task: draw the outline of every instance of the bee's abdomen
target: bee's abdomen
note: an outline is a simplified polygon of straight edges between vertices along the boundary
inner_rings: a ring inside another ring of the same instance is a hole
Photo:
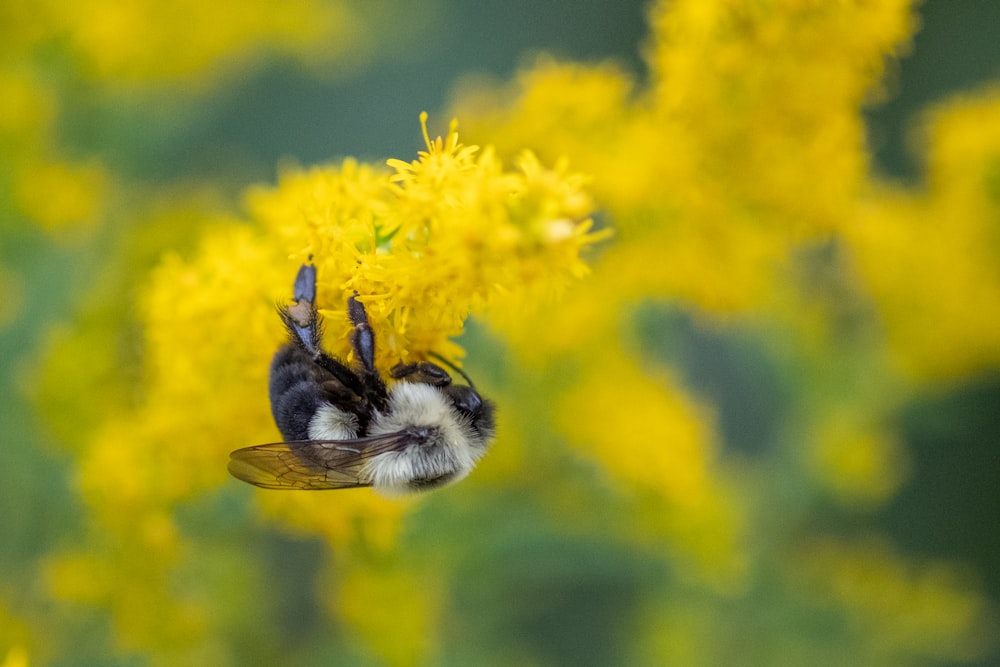
[[[273,417],[278,428],[285,440],[309,440],[309,425],[317,411],[325,402],[321,389],[322,371],[315,366],[309,356],[299,348],[292,346],[283,346],[276,354],[272,362],[270,371],[269,392]]]

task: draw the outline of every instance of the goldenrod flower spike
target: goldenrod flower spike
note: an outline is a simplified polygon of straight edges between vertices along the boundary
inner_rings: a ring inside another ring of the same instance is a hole
[[[532,153],[523,154],[513,169],[506,168],[493,149],[461,144],[454,119],[446,136],[431,138],[424,112],[419,119],[426,147],[413,161],[388,159],[389,173],[359,170],[355,164],[283,176],[281,184],[269,193],[256,193],[254,201],[266,227],[279,233],[294,261],[302,262],[311,255],[318,268],[320,309],[331,323],[341,322],[343,305],[354,292],[367,309],[380,346],[376,363],[381,369],[435,352],[454,359],[462,351],[448,339],[460,334],[467,315],[555,290],[586,271],[580,253],[604,235],[591,231],[592,201],[585,188],[589,179],[569,171],[564,160],[547,169]],[[331,329],[328,344],[341,356],[351,355],[344,331]]]

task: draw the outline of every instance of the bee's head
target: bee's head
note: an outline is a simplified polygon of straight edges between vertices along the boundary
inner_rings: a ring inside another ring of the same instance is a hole
[[[444,393],[448,396],[455,408],[462,414],[473,418],[482,410],[483,404],[483,400],[476,390],[470,386],[451,384],[443,388]]]
[[[451,376],[445,369],[431,362],[418,362],[398,365],[392,369],[392,377],[398,380],[427,384],[438,388],[447,398],[456,411],[487,441],[493,437],[495,430],[494,406],[491,402],[482,398],[469,378],[461,369],[438,355],[433,355],[461,375],[468,384],[464,385],[453,384]]]
[[[447,396],[456,410],[463,416],[469,419],[470,425],[485,439],[491,439],[495,432],[495,424],[494,407],[491,401],[483,399],[473,386],[450,384],[442,388],[443,393]]]

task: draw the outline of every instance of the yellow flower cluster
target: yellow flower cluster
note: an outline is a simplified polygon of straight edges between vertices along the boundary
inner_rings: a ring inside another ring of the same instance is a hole
[[[324,306],[328,348],[347,358],[346,298],[356,291],[366,304],[378,345],[378,365],[383,368],[433,352],[456,355],[462,350],[448,339],[461,333],[465,317],[474,310],[508,307],[527,291],[546,292],[586,270],[579,253],[603,235],[591,232],[584,180],[561,164],[550,170],[526,153],[515,170],[506,170],[492,150],[460,145],[454,126],[445,139],[427,140],[427,150],[411,163],[392,161],[393,171],[347,161],[343,165],[283,174],[277,188],[253,190],[247,198],[255,226],[216,223],[191,262],[170,254],[153,273],[141,297],[145,348],[142,399],[134,413],[114,416],[82,445],[78,484],[101,530],[111,533],[115,547],[94,554],[69,554],[50,561],[48,584],[59,598],[101,602],[112,607],[128,644],[166,646],[181,623],[194,645],[212,635],[199,603],[172,598],[162,579],[172,569],[188,567],[192,547],[171,516],[177,504],[228,482],[224,464],[229,451],[242,446],[278,440],[267,401],[267,363],[286,336],[273,304],[289,300],[297,265],[312,258],[319,271],[318,303]],[[356,549],[384,552],[392,548],[399,523],[410,504],[362,492],[339,495],[336,513],[322,494],[258,494],[264,512],[307,534],[323,534],[345,559]],[[166,635],[130,612],[138,594],[177,617]],[[128,565],[145,590],[112,585],[104,575]],[[346,599],[343,613],[353,618]]]
[[[12,47],[19,49],[64,40],[68,55],[87,78],[113,84],[205,81],[218,75],[219,69],[249,58],[262,49],[291,53],[301,57],[326,57],[356,46],[352,36],[359,34],[355,16],[346,3],[299,0],[283,4],[281,8],[262,2],[220,2],[209,5],[183,0],[166,3],[143,0],[86,0],[79,2],[53,0],[35,5],[12,8],[5,25],[15,29],[10,36]]]
[[[28,667],[29,663],[28,655],[25,649],[20,646],[14,646],[7,653],[2,664],[2,667]]]
[[[816,442],[811,453],[814,457],[813,464],[816,476],[829,488],[846,502],[877,505],[891,498],[906,478],[908,467],[906,451],[896,436],[876,428],[855,424],[851,416],[831,409],[827,422],[817,429]]]
[[[615,224],[615,244],[595,262],[593,276],[551,309],[495,321],[520,359],[544,374],[574,369],[564,386],[554,387],[558,430],[623,488],[640,497],[636,512],[659,512],[663,534],[707,570],[744,576],[759,566],[742,560],[745,532],[775,520],[767,492],[737,501],[733,489],[749,490],[722,472],[710,406],[700,406],[651,365],[641,341],[630,340],[631,315],[642,303],[668,301],[694,312],[699,326],[713,335],[751,334],[769,348],[790,347],[803,373],[791,458],[801,474],[847,505],[875,506],[890,499],[907,474],[906,452],[889,425],[909,378],[956,377],[998,364],[997,315],[1000,311],[1000,258],[991,225],[996,218],[995,172],[999,110],[993,95],[960,102],[933,116],[928,192],[894,190],[871,177],[860,108],[879,94],[885,60],[904,51],[915,23],[909,2],[697,1],[658,2],[651,13],[654,35],[648,49],[652,85],[639,90],[629,75],[610,65],[560,64],[544,57],[507,89],[463,89],[456,106],[472,136],[489,136],[501,151],[526,141],[545,156],[569,155],[593,176],[595,197]],[[981,631],[982,598],[969,592],[970,612],[948,631],[944,614],[925,621],[953,639],[948,650],[960,655],[961,638]],[[936,601],[960,594],[943,580]],[[903,566],[889,558],[884,570],[894,572]],[[823,561],[830,574],[842,564]]]
[[[59,110],[59,92],[53,89],[49,76],[42,70],[33,70],[24,57],[30,45],[22,45],[26,52],[11,54],[12,58],[0,59],[0,144],[0,162],[3,166],[0,185],[16,208],[11,214],[21,214],[48,231],[54,231],[70,225],[92,226],[99,218],[107,195],[108,179],[105,168],[96,160],[72,160],[59,155],[55,145],[56,123]],[[0,40],[12,37],[0,28]],[[63,194],[57,197],[53,196],[54,191]]]
[[[715,469],[718,454],[711,416],[670,379],[643,371],[632,357],[618,350],[591,356],[572,386],[564,390],[555,405],[554,424],[581,453],[596,459],[622,492],[633,499],[636,522],[629,536],[641,542],[657,543],[663,536],[669,537],[680,561],[708,582],[729,583],[742,576],[743,561],[740,550],[742,519],[730,496],[731,490]]]
[[[224,72],[256,64],[262,53],[289,54],[303,60],[327,62],[355,54],[364,31],[363,20],[345,1],[293,0],[279,6],[264,2],[155,2],[147,0],[53,0],[6,7],[0,32],[0,187],[17,209],[13,212],[49,231],[65,237],[67,228],[92,229],[107,213],[115,186],[128,179],[110,172],[99,156],[79,158],[77,149],[60,145],[61,121],[80,112],[69,106],[83,85],[95,96],[108,95],[108,104],[120,108],[132,107],[172,86],[171,96],[203,90],[218,82]]]
[[[876,660],[887,662],[894,656],[909,660],[927,657],[935,660],[970,661],[977,659],[992,641],[987,623],[988,613],[983,598],[949,567],[939,563],[916,566],[908,562],[883,540],[869,539],[844,544],[829,540],[820,540],[803,546],[794,563],[794,579],[805,588],[816,589],[835,606],[843,609],[848,622],[867,635],[870,646],[866,648]]]
[[[454,123],[446,138],[430,139],[423,116],[426,150],[413,162],[389,160],[393,172],[377,171],[349,160],[339,168],[322,168],[284,174],[277,188],[252,192],[250,210],[263,226],[275,233],[296,262],[314,261],[319,272],[318,302],[331,322],[343,321],[347,298],[355,292],[366,306],[378,343],[376,364],[383,368],[434,352],[453,358],[460,350],[448,339],[460,334],[467,315],[490,308],[511,311],[527,298],[551,299],[569,280],[587,272],[579,252],[607,234],[592,231],[589,216],[592,205],[583,176],[570,172],[563,162],[545,169],[530,152],[519,156],[516,170],[506,171],[493,150],[460,144]],[[331,326],[327,343],[333,352],[346,358],[350,351],[346,326]]]
[[[32,240],[39,229],[55,242],[84,241],[74,246],[84,266],[95,229],[103,233],[96,286],[78,308],[74,330],[63,325],[48,338],[49,355],[35,390],[50,431],[77,456],[79,486],[93,515],[85,530],[85,547],[45,558],[43,579],[59,599],[104,605],[113,611],[121,649],[159,652],[162,664],[225,664],[217,649],[219,626],[212,623],[204,601],[219,592],[197,588],[178,594],[170,573],[212,560],[213,554],[200,553],[175,524],[175,503],[223,476],[217,464],[173,455],[175,445],[215,439],[229,431],[217,421],[206,427],[213,406],[265,431],[269,425],[266,400],[227,402],[228,393],[200,385],[200,404],[191,403],[185,389],[202,377],[199,371],[150,391],[150,400],[180,399],[181,403],[154,415],[133,408],[141,400],[134,381],[143,374],[141,357],[127,329],[134,315],[136,272],[159,258],[165,247],[184,246],[184,238],[209,218],[221,224],[202,194],[139,191],[131,177],[112,170],[106,157],[67,143],[75,129],[99,121],[102,141],[122,142],[120,126],[94,110],[103,106],[128,116],[169,90],[170,113],[185,116],[189,99],[220,82],[222,73],[251,69],[269,55],[289,54],[301,60],[329,62],[357,49],[366,32],[347,2],[339,0],[291,0],[280,5],[266,2],[43,1],[36,3],[6,3],[0,21],[0,211],[3,242]],[[30,302],[23,295],[38,293],[15,271],[0,264],[0,328],[31,308],[30,321],[65,317],[46,303]],[[45,640],[0,637],[0,659],[13,666],[61,650],[65,627],[33,617],[32,624],[45,629]],[[171,360],[148,360],[150,371],[175,379]],[[169,316],[184,305],[170,302],[148,320]],[[141,213],[129,208],[138,200],[158,202]],[[26,358],[11,359],[4,370],[27,366]],[[155,332],[151,332],[149,350],[155,349]],[[273,313],[273,300],[260,309]],[[252,360],[266,370],[266,358]],[[0,627],[12,628],[5,615]],[[16,251],[4,246],[5,258]],[[35,480],[40,489],[51,481]]]
[[[677,386],[641,369],[640,350],[621,346],[622,325],[642,300],[665,299],[715,315],[797,309],[800,304],[786,294],[790,259],[804,244],[824,242],[854,210],[863,187],[867,163],[859,107],[877,86],[885,58],[903,48],[914,23],[906,1],[807,3],[684,2],[658,3],[652,11],[653,38],[648,49],[652,85],[638,91],[630,76],[610,65],[588,67],[542,59],[507,91],[465,90],[457,103],[458,113],[470,119],[470,133],[496,141],[500,150],[525,141],[550,157],[569,154],[593,176],[595,196],[615,224],[615,243],[597,261],[592,278],[551,309],[521,309],[517,317],[493,318],[521,359],[546,365],[565,357],[580,360],[574,389],[565,391],[567,405],[609,406],[603,410],[566,410],[563,431],[599,461],[626,487],[646,489],[658,498],[665,516],[675,514],[716,542],[698,545],[688,527],[664,522],[663,528],[679,547],[699,551],[699,561],[722,573],[739,571],[740,515],[715,468],[717,445],[709,407],[696,408]],[[873,480],[886,471],[878,468],[864,472]],[[873,466],[894,461],[869,457]]]
[[[859,270],[881,314],[894,365],[916,380],[954,379],[1000,364],[1000,254],[996,225],[998,212],[997,193],[1000,186],[996,159],[1000,149],[1000,93],[991,88],[980,95],[947,103],[929,114],[927,125],[927,189],[913,192],[884,185],[864,201],[859,217],[843,230],[856,255]]]
[[[594,176],[594,194],[610,214],[622,243],[603,260],[608,274],[616,277],[616,289],[630,298],[653,293],[670,296],[711,311],[752,308],[769,302],[784,278],[779,261],[797,244],[835,229],[853,210],[843,208],[860,194],[867,164],[859,106],[878,83],[883,60],[902,47],[913,25],[906,0],[873,3],[778,2],[757,4],[737,1],[658,3],[652,11],[654,35],[648,52],[654,86],[637,92],[629,75],[607,65],[588,67],[542,60],[506,91],[466,90],[456,104],[471,136],[490,136],[500,150],[529,143],[543,156],[572,155],[575,164]],[[512,105],[496,103],[514,96]]]
[[[26,648],[30,639],[34,639],[27,623],[11,613],[6,600],[0,600],[0,667],[29,667],[29,654]]]

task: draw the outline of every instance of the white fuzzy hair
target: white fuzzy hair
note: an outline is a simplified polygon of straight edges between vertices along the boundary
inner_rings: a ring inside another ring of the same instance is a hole
[[[308,430],[308,435],[311,440],[349,440],[357,438],[359,427],[357,416],[353,413],[342,410],[330,404],[323,404],[316,411],[309,423]]]
[[[398,495],[418,490],[409,484],[413,479],[428,480],[443,477],[442,484],[457,481],[467,476],[484,452],[485,444],[469,423],[468,419],[457,412],[441,389],[427,384],[402,382],[394,385],[390,391],[388,408],[384,414],[377,415],[369,429],[370,436],[423,428],[429,431],[427,438],[401,450],[383,453],[369,460],[362,469],[362,477],[370,481],[375,489],[385,495]]]

